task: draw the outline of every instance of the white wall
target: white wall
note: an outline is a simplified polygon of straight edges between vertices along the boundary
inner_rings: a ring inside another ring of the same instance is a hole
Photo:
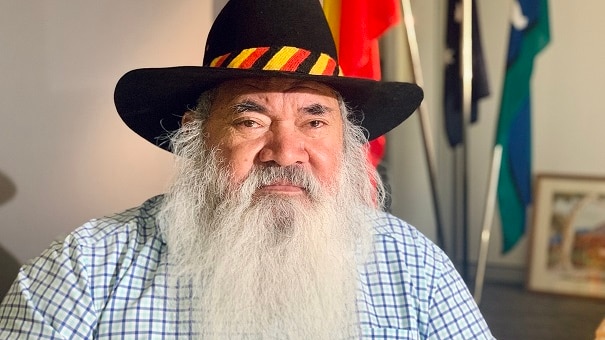
[[[173,2],[158,0],[134,1],[11,1],[4,1],[0,15],[0,75],[1,128],[0,139],[0,170],[15,183],[16,193],[12,200],[0,207],[0,246],[21,262],[39,254],[55,237],[69,232],[90,218],[115,212],[140,203],[148,197],[163,191],[170,171],[171,155],[140,139],[123,124],[115,110],[113,102],[113,89],[120,76],[129,70],[140,67],[201,64],[204,42],[213,17],[211,2],[193,0]]]
[[[107,214],[138,204],[149,196],[162,192],[170,172],[171,156],[129,132],[116,114],[112,98],[114,85],[122,74],[133,68],[201,63],[203,44],[214,13],[212,1],[183,0],[173,1],[154,0],[127,2],[114,0],[66,2],[4,0],[0,15],[0,95],[2,124],[0,128],[0,171],[15,183],[17,194],[0,208],[0,246],[21,262],[39,254],[55,237],[69,232],[89,218]],[[605,67],[600,60],[605,48],[599,39],[605,32],[600,15],[605,9],[605,3],[599,0],[569,1],[554,0],[550,2],[552,42],[538,58],[533,80],[534,98],[534,171],[605,175],[605,154],[599,146],[605,121],[605,104],[600,93]],[[507,42],[509,1],[478,0],[492,95],[480,104],[481,120],[470,129],[470,198],[471,260],[476,257],[488,170],[502,80],[504,56]],[[437,147],[439,187],[446,222],[452,218],[451,183],[451,152],[446,143],[441,120],[442,66],[445,0],[414,0],[413,5],[424,72],[426,97]],[[413,117],[391,134],[391,177],[394,182],[394,211],[434,239],[435,230],[417,117]],[[526,243],[522,243],[508,255],[500,256],[499,226],[496,220],[489,256],[490,265],[523,269],[525,261]]]

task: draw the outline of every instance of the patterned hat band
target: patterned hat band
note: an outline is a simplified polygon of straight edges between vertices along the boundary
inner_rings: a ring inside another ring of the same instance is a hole
[[[214,58],[208,66],[220,68],[251,69],[274,71],[294,72],[312,75],[342,76],[342,71],[335,60],[327,54],[316,52],[312,52],[304,49],[288,46],[282,47],[261,47],[245,49],[239,52],[233,52]]]

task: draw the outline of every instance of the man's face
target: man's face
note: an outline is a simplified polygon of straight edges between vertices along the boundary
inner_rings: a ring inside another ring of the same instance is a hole
[[[254,165],[277,166],[299,166],[310,172],[324,185],[331,185],[340,166],[343,149],[343,122],[337,98],[333,90],[327,86],[316,82],[274,78],[272,79],[248,79],[224,82],[219,88],[206,123],[206,143],[209,148],[219,148],[219,154],[230,167],[235,184],[243,182]],[[285,182],[277,182],[260,188],[258,194],[278,194],[295,196],[304,194],[304,190],[299,186]]]
[[[202,338],[237,338],[248,333],[250,338],[311,339],[357,338],[357,309],[358,269],[373,241],[371,224],[366,220],[368,210],[375,208],[372,198],[376,191],[370,180],[370,175],[361,130],[350,122],[343,119],[337,97],[329,87],[318,83],[276,79],[247,79],[223,84],[215,92],[202,96],[198,111],[184,115],[184,127],[172,136],[171,145],[178,156],[175,180],[165,198],[159,217],[168,247],[174,288],[182,279],[192,283],[191,293],[182,304],[191,303],[195,329]]]

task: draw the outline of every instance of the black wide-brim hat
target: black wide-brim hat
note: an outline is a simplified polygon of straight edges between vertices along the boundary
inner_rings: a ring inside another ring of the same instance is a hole
[[[369,141],[386,133],[401,123],[416,110],[423,98],[423,91],[415,84],[400,82],[387,82],[343,76],[338,63],[335,44],[319,0],[230,0],[216,18],[207,38],[203,66],[186,66],[136,69],[125,74],[117,83],[114,96],[115,104],[119,115],[130,128],[145,139],[160,147],[169,150],[169,145],[163,141],[166,134],[179,128],[182,115],[196,106],[196,101],[202,92],[211,89],[228,80],[247,78],[278,77],[315,81],[326,84],[340,93],[344,100],[354,111],[352,120],[366,129]]]

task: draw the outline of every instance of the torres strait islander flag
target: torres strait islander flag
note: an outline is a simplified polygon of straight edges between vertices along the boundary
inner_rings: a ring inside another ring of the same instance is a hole
[[[323,8],[335,40],[338,51],[339,64],[345,76],[363,77],[377,80],[381,79],[378,39],[386,30],[397,23],[401,17],[399,0],[323,0]],[[386,146],[386,137],[382,136],[370,142],[370,160],[375,167],[379,164],[384,155]]]

